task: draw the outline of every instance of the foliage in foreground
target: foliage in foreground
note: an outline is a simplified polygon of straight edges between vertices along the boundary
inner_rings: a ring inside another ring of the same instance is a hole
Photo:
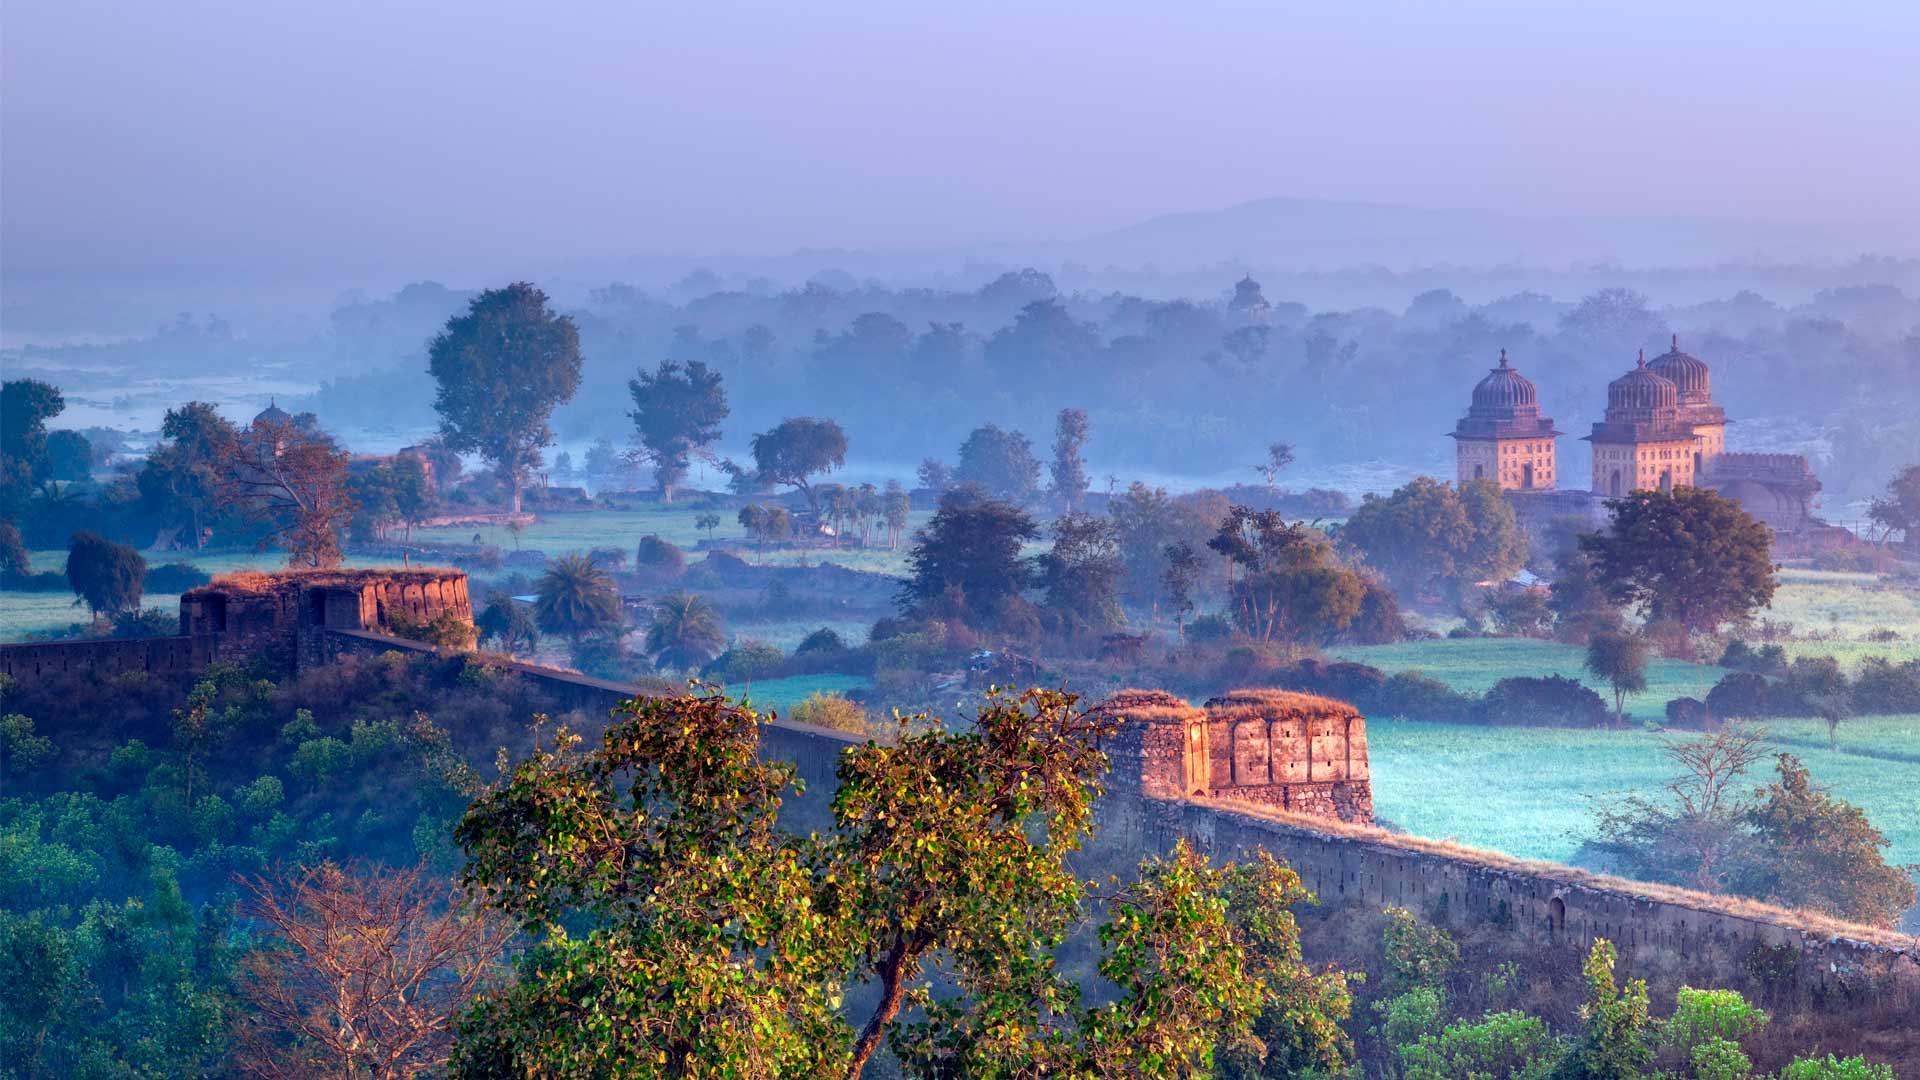
[[[859,1076],[884,1040],[914,1075],[1022,1074],[1204,1076],[1221,1041],[1241,1055],[1283,1054],[1303,1066],[1342,1067],[1350,1050],[1340,1026],[1350,1003],[1344,977],[1305,966],[1290,906],[1307,899],[1297,877],[1272,860],[1216,868],[1186,847],[1143,865],[1139,878],[1111,897],[1099,968],[1115,992],[1096,1006],[1056,966],[1055,953],[1085,918],[1090,894],[1062,862],[1088,833],[1104,757],[1095,744],[1108,722],[1086,717],[1066,694],[1035,690],[1017,699],[996,694],[966,732],[934,730],[849,750],[841,759],[831,834],[797,834],[775,819],[795,783],[793,767],[757,759],[760,716],[712,694],[638,700],[625,706],[597,749],[585,753],[571,735],[536,753],[472,807],[456,834],[469,856],[467,880],[491,905],[515,918],[534,943],[518,984],[485,998],[464,1024],[454,1063],[456,1076]],[[861,996],[857,1030],[841,1008],[861,984],[878,987],[878,1001]]]

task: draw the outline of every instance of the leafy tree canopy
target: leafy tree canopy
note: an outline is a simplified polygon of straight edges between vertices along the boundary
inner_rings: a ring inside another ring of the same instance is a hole
[[[683,365],[668,359],[652,372],[641,370],[628,386],[636,408],[630,413],[641,443],[652,460],[657,484],[665,501],[671,501],[674,487],[685,477],[691,455],[712,445],[720,436],[720,423],[730,414],[720,374],[696,359]]]
[[[1580,544],[1592,559],[1595,582],[1619,603],[1634,605],[1650,622],[1672,622],[1693,633],[1709,633],[1769,603],[1779,582],[1770,555],[1770,536],[1767,527],[1747,514],[1736,502],[1704,488],[1683,487],[1668,491],[1639,491],[1610,503],[1613,518],[1607,532],[1581,537]]]
[[[954,478],[958,483],[975,485],[994,497],[1019,502],[1031,496],[1038,484],[1042,465],[1033,454],[1031,442],[1023,433],[1005,430],[990,423],[974,430],[961,446]]]

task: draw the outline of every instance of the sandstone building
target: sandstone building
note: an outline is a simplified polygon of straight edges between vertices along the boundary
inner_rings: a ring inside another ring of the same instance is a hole
[[[1503,348],[1498,365],[1474,387],[1468,415],[1462,418],[1450,435],[1455,441],[1459,484],[1481,479],[1494,481],[1501,489],[1511,491],[1551,490],[1557,485],[1556,439],[1559,434],[1550,418],[1541,415],[1535,385],[1511,367]]]
[[[1812,505],[1822,486],[1803,455],[1729,452],[1726,437],[1728,417],[1713,397],[1710,366],[1701,359],[1681,350],[1675,335],[1668,351],[1648,361],[1643,352],[1634,367],[1608,385],[1605,412],[1583,439],[1592,445],[1591,475],[1585,489],[1557,489],[1556,439],[1560,433],[1541,412],[1534,384],[1512,368],[1503,349],[1499,364],[1474,387],[1470,408],[1449,436],[1455,440],[1458,483],[1489,479],[1506,492],[1524,526],[1536,533],[1557,517],[1585,517],[1598,526],[1605,518],[1604,501],[1638,491],[1693,486],[1714,490],[1736,502],[1780,537],[1803,547],[1846,541],[1845,533],[1817,519]]]

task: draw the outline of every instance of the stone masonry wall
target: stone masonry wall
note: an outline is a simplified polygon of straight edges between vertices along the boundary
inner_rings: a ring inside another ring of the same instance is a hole
[[[123,672],[138,671],[167,675],[188,674],[204,669],[214,658],[219,640],[213,635],[156,638],[9,644],[0,645],[0,672],[21,681],[70,672],[87,672],[106,678]]]

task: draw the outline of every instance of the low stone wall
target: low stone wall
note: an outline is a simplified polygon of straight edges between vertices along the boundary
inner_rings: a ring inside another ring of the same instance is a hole
[[[188,674],[204,669],[216,657],[219,635],[195,635],[158,638],[73,641],[0,645],[0,672],[21,680],[68,673],[84,672],[106,677],[133,670],[167,675]]]

